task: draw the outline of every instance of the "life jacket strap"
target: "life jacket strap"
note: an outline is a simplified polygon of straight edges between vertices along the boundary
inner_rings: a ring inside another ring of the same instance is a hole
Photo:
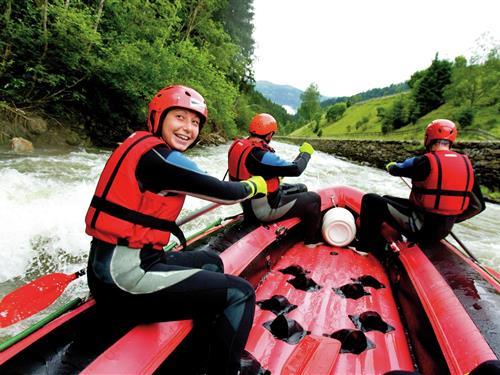
[[[471,196],[471,193],[466,191],[456,190],[431,189],[427,189],[419,187],[414,186],[413,188],[412,186],[412,191],[419,194],[434,195],[438,195],[455,196],[464,197]]]
[[[132,210],[128,208],[94,195],[91,202],[91,206],[105,213],[131,223],[157,230],[169,232],[179,239],[183,249],[186,247],[186,239],[180,227],[173,221],[162,219]]]

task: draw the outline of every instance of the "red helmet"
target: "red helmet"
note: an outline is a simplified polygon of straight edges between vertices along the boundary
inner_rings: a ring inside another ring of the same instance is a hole
[[[254,116],[250,122],[248,132],[254,135],[264,136],[272,132],[276,134],[278,127],[277,121],[270,115],[265,113],[261,113]]]
[[[180,85],[171,85],[160,90],[153,98],[149,104],[148,119],[147,123],[149,131],[154,134],[157,133],[160,127],[160,119],[162,114],[167,110],[175,107],[187,109],[196,112],[200,117],[200,126],[206,122],[208,115],[208,111],[203,97],[198,92],[191,88]]]
[[[457,129],[455,125],[452,121],[445,119],[438,119],[431,122],[427,127],[425,133],[425,138],[424,143],[427,148],[434,140],[448,140],[451,144],[455,141],[457,134]]]

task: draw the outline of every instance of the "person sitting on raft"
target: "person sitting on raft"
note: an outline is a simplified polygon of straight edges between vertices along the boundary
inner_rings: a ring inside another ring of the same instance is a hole
[[[245,219],[267,222],[293,217],[301,217],[305,227],[305,236],[304,243],[309,247],[314,247],[321,242],[320,232],[321,220],[321,198],[316,192],[308,192],[305,184],[281,184],[280,179],[285,176],[300,176],[305,169],[314,151],[313,147],[305,141],[299,148],[299,154],[292,163],[280,158],[269,144],[273,136],[278,131],[278,124],[274,117],[265,113],[254,115],[249,125],[249,137],[235,140],[228,151],[228,169],[230,181],[241,181],[257,175],[263,176],[267,184],[268,195],[263,197],[256,197],[242,203]]]
[[[475,216],[485,209],[485,203],[469,159],[466,155],[451,151],[451,147],[457,136],[457,128],[451,120],[439,119],[431,122],[426,128],[424,143],[427,151],[424,155],[407,159],[402,163],[391,162],[385,167],[391,175],[411,178],[412,185],[409,199],[387,196],[381,196],[372,193],[363,195],[361,207],[358,250],[381,254],[385,247],[385,240],[381,234],[381,224],[386,222],[411,240],[422,243],[434,243],[444,238],[451,232],[453,225]]]
[[[92,237],[88,266],[88,285],[98,307],[116,316],[128,318],[138,323],[190,319],[202,321],[215,320],[210,348],[208,374],[237,374],[240,369],[240,357],[244,349],[253,320],[255,304],[254,288],[244,279],[223,273],[223,262],[217,253],[209,251],[185,252],[164,252],[163,248],[168,242],[172,233],[184,244],[184,235],[175,222],[182,209],[186,194],[223,204],[233,204],[267,192],[263,177],[252,177],[240,182],[223,182],[202,172],[194,162],[182,154],[196,143],[202,127],[206,122],[208,111],[203,97],[192,88],[174,85],[160,90],[149,103],[148,131],[138,131],[129,136],[110,156],[103,170],[86,216],[86,233]]]

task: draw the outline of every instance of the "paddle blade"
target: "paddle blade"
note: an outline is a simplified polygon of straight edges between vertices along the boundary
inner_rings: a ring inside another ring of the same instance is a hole
[[[41,311],[53,303],[62,293],[69,283],[80,275],[74,274],[54,273],[39,278],[15,290],[3,297],[0,303],[0,328],[6,327],[21,320],[25,319]]]

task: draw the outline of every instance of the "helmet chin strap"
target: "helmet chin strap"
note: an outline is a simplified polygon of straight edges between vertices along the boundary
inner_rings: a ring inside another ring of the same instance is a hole
[[[262,135],[251,133],[250,134],[251,137],[255,137],[261,139],[268,144],[269,144],[272,139],[272,137],[274,134],[274,132],[271,132],[264,135]],[[267,138],[271,133],[271,137],[269,139]]]
[[[156,131],[154,133],[155,136],[162,137],[162,133],[163,123],[167,115],[170,110],[170,108],[165,110],[160,114],[158,122],[158,127]]]

